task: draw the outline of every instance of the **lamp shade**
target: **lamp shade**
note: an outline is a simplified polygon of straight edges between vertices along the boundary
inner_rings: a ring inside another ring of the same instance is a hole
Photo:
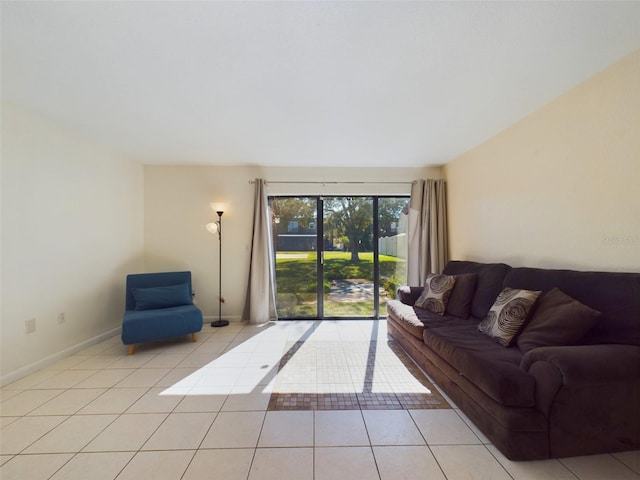
[[[218,233],[218,227],[217,223],[213,222],[215,223],[209,223],[205,225],[205,227],[211,234],[215,234]]]
[[[225,211],[226,207],[227,206],[223,203],[217,203],[213,202],[209,204],[210,208],[215,212],[221,211]]]

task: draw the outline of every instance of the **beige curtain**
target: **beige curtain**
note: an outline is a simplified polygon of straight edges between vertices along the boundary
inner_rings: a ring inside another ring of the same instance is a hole
[[[275,288],[275,261],[273,254],[271,216],[267,195],[265,180],[257,178],[255,182],[255,190],[253,228],[249,276],[243,318],[249,320],[249,324],[261,324],[273,320],[277,320]]]
[[[429,179],[415,181],[412,186],[409,207],[407,275],[408,284],[416,286],[424,284],[427,274],[432,273],[441,273],[448,260],[448,245],[446,195],[446,181]]]

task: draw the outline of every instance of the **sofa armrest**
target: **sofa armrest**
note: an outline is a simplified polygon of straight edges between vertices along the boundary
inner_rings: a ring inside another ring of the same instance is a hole
[[[640,449],[640,410],[637,405],[640,398],[640,346],[628,345],[600,344],[592,345],[553,347],[544,347],[532,350],[523,357],[521,365],[536,379],[536,407],[547,417],[550,457],[561,457]]]
[[[625,381],[631,378],[638,378],[640,374],[640,346],[628,345],[608,344],[604,345],[589,345],[567,346],[543,347],[534,349],[525,354],[521,363],[521,367],[528,371],[535,362],[545,361],[553,365],[562,373],[564,386],[576,383],[583,385],[594,383]]]
[[[640,376],[640,347],[633,345],[621,345],[608,344],[604,345],[589,345],[542,347],[534,349],[526,353],[521,362],[521,368],[529,372],[536,379],[536,403],[540,411],[547,415],[557,395],[563,390],[569,391],[575,389],[584,391],[590,388],[597,390],[604,385],[611,389],[616,384],[626,384],[637,383]],[[594,403],[602,399],[594,398]]]
[[[397,290],[397,298],[403,303],[407,305],[413,306],[420,296],[422,292],[424,287],[410,286],[400,286]]]

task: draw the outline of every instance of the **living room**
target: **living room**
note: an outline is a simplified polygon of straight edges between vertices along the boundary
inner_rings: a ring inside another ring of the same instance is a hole
[[[451,157],[397,166],[391,157],[372,166],[350,166],[338,155],[332,160],[263,166],[222,142],[210,155],[213,165],[159,158],[145,163],[120,152],[117,147],[96,139],[89,129],[71,128],[73,112],[106,111],[100,104],[79,105],[61,96],[57,111],[53,100],[40,112],[24,93],[28,90],[54,98],[60,77],[39,78],[36,57],[23,57],[25,78],[13,78],[11,68],[21,64],[20,54],[5,41],[12,17],[3,3],[2,208],[2,386],[119,333],[124,302],[124,278],[128,273],[170,270],[192,270],[197,303],[209,319],[218,314],[216,244],[203,226],[215,219],[210,203],[225,204],[222,273],[225,317],[240,322],[248,274],[251,233],[253,178],[292,182],[327,181],[327,185],[272,184],[269,194],[409,194],[408,183],[416,179],[445,178],[448,192],[449,258],[504,263],[516,266],[628,272],[640,272],[640,201],[636,190],[640,180],[640,95],[637,87],[640,76],[640,45],[632,33],[613,50],[579,74],[580,82],[556,86],[557,94],[536,105],[523,104],[513,121],[470,144]],[[132,108],[118,113],[127,125],[150,120]],[[101,93],[126,97],[126,86],[115,83]],[[170,100],[150,116],[159,117],[176,106]],[[381,149],[376,139],[369,139],[372,148],[361,150],[365,156]],[[274,148],[256,133],[255,148]],[[35,318],[35,332],[25,334],[25,322]],[[56,58],[61,66],[56,75],[63,77],[70,64]],[[637,5],[627,4],[629,19],[638,14]],[[238,154],[240,165],[230,165],[229,152]],[[184,137],[174,139],[188,158]],[[224,130],[225,119],[218,119],[211,129]],[[480,110],[473,118],[480,125],[487,114]],[[465,109],[456,103],[457,116],[466,116]],[[337,180],[364,184],[331,185]],[[536,85],[522,85],[523,96]],[[104,132],[116,127],[102,124]],[[316,159],[332,155],[318,152]],[[25,90],[14,85],[21,80]],[[7,38],[16,42],[20,35]],[[382,185],[374,182],[399,182]]]

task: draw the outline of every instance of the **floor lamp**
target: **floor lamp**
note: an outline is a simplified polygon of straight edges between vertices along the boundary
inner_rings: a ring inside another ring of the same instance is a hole
[[[209,232],[213,234],[217,233],[219,240],[219,311],[218,320],[211,322],[211,327],[220,327],[227,326],[230,322],[226,320],[222,320],[222,303],[223,301],[221,292],[222,278],[222,271],[221,267],[222,257],[221,234],[221,218],[223,214],[222,210],[217,210],[218,219],[216,222],[207,224],[206,228]]]

